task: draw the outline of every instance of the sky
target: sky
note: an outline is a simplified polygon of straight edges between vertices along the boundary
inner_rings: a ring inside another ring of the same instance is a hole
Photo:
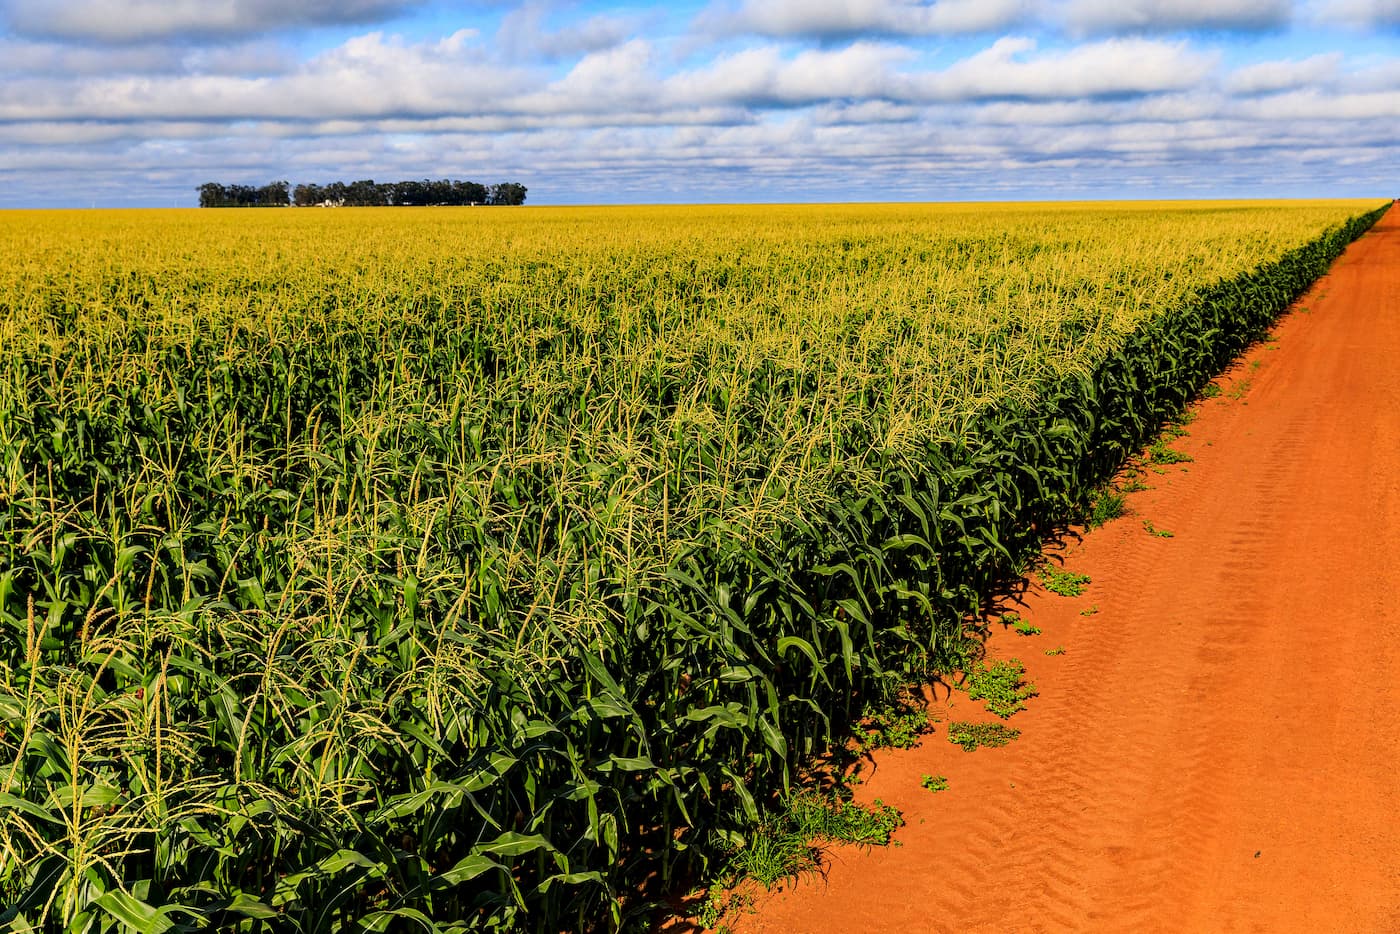
[[[0,207],[193,206],[203,182],[251,184],[438,178],[525,183],[531,204],[1400,196],[1400,0],[700,0],[654,5],[556,0],[445,2],[405,0],[0,0]]]

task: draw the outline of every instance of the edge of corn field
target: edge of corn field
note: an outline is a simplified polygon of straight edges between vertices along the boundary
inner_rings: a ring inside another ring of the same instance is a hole
[[[1131,334],[1120,351],[1087,375],[1068,377],[1049,387],[1032,406],[1001,406],[984,414],[969,435],[976,440],[952,450],[931,449],[927,474],[903,473],[892,478],[893,494],[876,505],[867,500],[855,505],[840,527],[855,533],[840,565],[854,580],[858,566],[871,574],[835,601],[879,645],[870,624],[895,603],[893,618],[907,620],[913,604],[935,622],[922,645],[908,623],[896,623],[890,630],[905,642],[906,653],[890,652],[886,665],[900,666],[907,685],[921,684],[931,669],[919,667],[934,659],[933,671],[955,670],[960,653],[977,652],[978,644],[959,641],[1000,589],[1013,579],[1053,532],[1079,516],[1088,493],[1110,477],[1249,345],[1260,339],[1277,317],[1321,275],[1346,246],[1366,232],[1390,207],[1386,204],[1249,273],[1205,290],[1194,304],[1155,319]],[[807,665],[813,681],[821,676],[807,650],[795,651],[777,652],[776,669]],[[834,656],[827,670],[852,671],[851,661]],[[846,627],[835,617],[831,628],[845,639]],[[894,518],[882,510],[897,502],[900,514]],[[860,708],[847,706],[847,722],[853,722]],[[893,533],[880,538],[881,519]]]

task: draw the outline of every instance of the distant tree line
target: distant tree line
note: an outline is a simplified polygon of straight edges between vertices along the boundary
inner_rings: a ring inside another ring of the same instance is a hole
[[[211,182],[199,187],[200,207],[266,207],[285,206],[289,204],[289,183],[285,181],[277,181],[261,187],[245,185],[223,185]]]
[[[354,206],[491,205],[519,205],[525,203],[527,187],[518,183],[503,183],[489,186],[470,181],[425,179],[420,181],[404,181],[389,183],[361,180],[348,183],[337,181],[325,185],[299,184],[292,189],[287,181],[277,181],[264,186],[226,185],[210,182],[199,187],[200,207],[255,207],[335,205]]]
[[[525,203],[527,188],[519,183],[504,183],[488,186],[473,181],[424,179],[420,181],[402,181],[390,183],[377,183],[372,180],[362,180],[349,183],[335,182],[325,185],[304,184],[296,186],[292,194],[293,203],[299,206],[329,203],[351,206],[485,205],[519,205]]]

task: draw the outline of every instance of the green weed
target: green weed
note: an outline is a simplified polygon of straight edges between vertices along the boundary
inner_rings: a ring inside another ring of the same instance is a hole
[[[1075,597],[1083,594],[1087,585],[1091,583],[1091,579],[1088,575],[1080,574],[1063,569],[1051,564],[1042,567],[1040,574],[1040,579],[1047,590],[1060,596]]]
[[[833,797],[812,792],[803,792],[793,796],[789,811],[795,830],[809,840],[847,843],[871,846],[888,844],[894,831],[904,823],[901,811],[876,799],[872,807],[867,808],[849,799]]]
[[[695,916],[696,920],[702,927],[715,930],[721,934],[729,930],[724,921],[733,914],[744,909],[752,906],[752,897],[746,893],[732,892],[723,883],[717,882],[710,886],[702,903]]]
[[[949,741],[969,752],[981,747],[1003,747],[1018,737],[1021,731],[998,723],[975,723],[958,721],[950,724],[948,733]]]
[[[1136,469],[1127,474],[1127,478],[1120,489],[1124,493],[1140,492],[1149,490],[1150,488],[1142,479],[1142,473]]]
[[[1095,490],[1091,496],[1085,521],[1086,526],[1091,529],[1099,527],[1112,520],[1120,517],[1125,513],[1126,499],[1124,494],[1110,486],[1106,485]]]
[[[737,849],[730,858],[729,869],[736,878],[752,878],[769,888],[781,880],[791,878],[816,868],[818,864],[818,851],[811,841],[799,833],[789,822],[771,819],[761,823],[751,832],[745,845]]]
[[[802,791],[790,796],[784,808],[765,814],[755,829],[742,844],[734,848],[726,866],[726,878],[752,878],[768,887],[817,867],[822,843],[850,843],[860,845],[888,845],[893,832],[905,822],[899,810],[878,800],[871,809],[864,807],[847,798],[811,791]]]
[[[1193,461],[1191,456],[1169,447],[1165,441],[1159,439],[1148,446],[1148,456],[1151,463],[1159,465],[1169,465]]]
[[[932,729],[932,722],[929,715],[913,697],[905,696],[891,705],[869,710],[862,719],[854,741],[856,753],[862,755],[883,748],[911,749],[918,744],[921,737]]]
[[[935,776],[924,774],[921,779],[920,785],[927,790],[934,793],[945,791],[949,787],[947,778],[941,775]]]
[[[964,686],[970,699],[984,701],[987,711],[1004,719],[1025,708],[1025,701],[1038,694],[1035,684],[1025,681],[1025,668],[1017,658],[1005,661],[995,661],[990,666],[980,663],[968,670]]]
[[[1174,533],[1165,529],[1158,529],[1150,520],[1143,520],[1142,524],[1145,531],[1156,537],[1163,538],[1174,538]]]
[[[1028,622],[1016,612],[1012,611],[1001,615],[999,621],[1002,625],[1011,627],[1017,633],[1024,636],[1039,635],[1042,630]]]

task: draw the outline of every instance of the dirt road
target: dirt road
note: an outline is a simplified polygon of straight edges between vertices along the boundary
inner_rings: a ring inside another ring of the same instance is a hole
[[[1224,393],[1199,405],[1188,436],[1171,443],[1195,460],[1143,476],[1152,489],[1128,496],[1128,514],[1051,554],[1093,579],[1085,595],[1070,599],[1032,590],[1019,612],[1044,633],[1029,637],[999,629],[989,654],[1023,659],[1042,694],[1011,721],[1024,735],[1009,747],[965,753],[946,740],[947,716],[989,718],[962,694],[919,749],[882,755],[862,795],[898,805],[909,820],[893,849],[832,851],[826,877],[807,877],[727,920],[736,932],[1112,931],[1117,932],[1400,932],[1400,209],[1354,245],[1275,330],[1221,381]],[[935,795],[919,786],[922,774],[947,775],[950,789]]]

